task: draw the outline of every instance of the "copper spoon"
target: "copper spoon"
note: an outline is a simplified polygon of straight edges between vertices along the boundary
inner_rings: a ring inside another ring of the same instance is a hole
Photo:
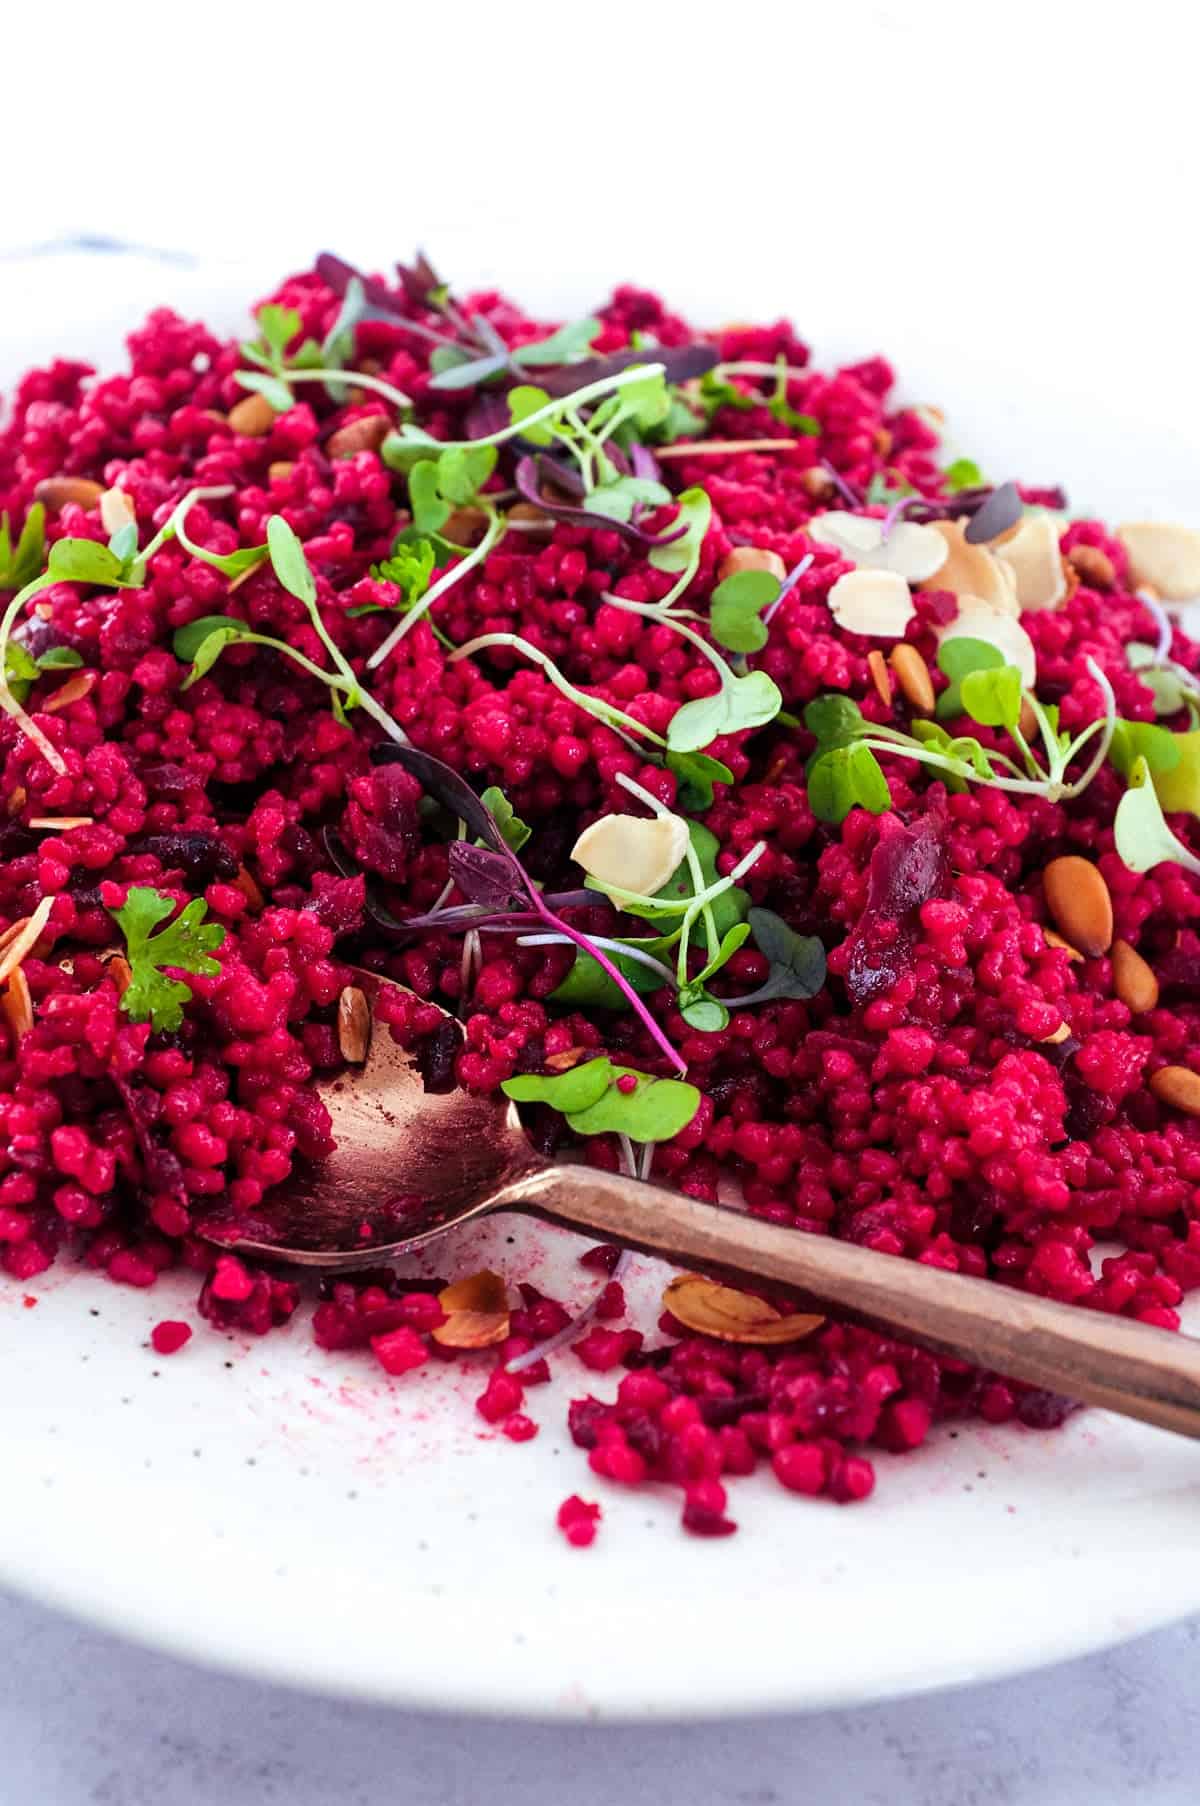
[[[336,1149],[328,1159],[293,1175],[250,1220],[209,1225],[210,1239],[253,1255],[326,1269],[360,1268],[422,1249],[454,1225],[504,1209],[530,1215],[727,1278],[739,1275],[774,1281],[946,1354],[1075,1399],[1200,1438],[1200,1341],[1138,1322],[1060,1304],[1003,1286],[776,1225],[615,1173],[544,1159],[529,1146],[515,1107],[499,1094],[429,1094],[413,1060],[381,1025],[372,1033],[365,1064],[319,1086],[332,1118]],[[372,1005],[382,981],[363,971],[357,979]]]

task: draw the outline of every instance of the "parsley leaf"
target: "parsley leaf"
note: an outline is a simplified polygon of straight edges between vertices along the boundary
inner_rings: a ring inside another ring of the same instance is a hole
[[[220,924],[203,922],[208,908],[203,898],[193,899],[173,922],[155,936],[151,931],[173,913],[175,906],[173,899],[149,887],[132,887],[122,908],[111,912],[124,934],[132,979],[121,1000],[121,1007],[134,1021],[149,1021],[156,1031],[178,1030],[183,1021],[183,1005],[191,999],[192,991],[186,983],[166,976],[163,968],[168,966],[205,976],[216,976],[222,968],[210,954],[223,943],[227,933]]]

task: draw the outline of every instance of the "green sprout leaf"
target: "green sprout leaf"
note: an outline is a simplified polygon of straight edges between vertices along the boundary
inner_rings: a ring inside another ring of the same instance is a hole
[[[608,518],[624,522],[630,521],[637,505],[660,506],[670,503],[674,498],[665,485],[652,479],[629,476],[617,476],[614,481],[588,491],[586,506],[589,512],[602,514]]]
[[[969,458],[959,458],[951,463],[943,473],[944,484],[952,493],[981,485],[985,480],[978,464]]]
[[[234,634],[243,634],[249,631],[247,623],[234,617],[219,615],[211,615],[199,618],[177,629],[173,635],[172,646],[175,656],[183,662],[190,664],[195,657],[200,646],[210,635],[219,630],[227,631],[232,639]]]
[[[552,1000],[569,1008],[584,1010],[595,1008],[618,1011],[630,1008],[629,1000],[592,955],[579,950],[572,966],[564,979],[551,994]],[[654,971],[638,960],[609,951],[607,955],[639,996],[647,996],[662,988],[664,982]],[[629,939],[628,944],[655,953],[661,946],[661,938],[648,940]]]
[[[711,596],[710,623],[714,639],[734,652],[751,653],[759,650],[767,643],[768,631],[761,619],[762,611],[778,598],[781,588],[780,582],[771,572],[763,570],[747,570],[733,574],[718,585]]]
[[[421,534],[437,533],[449,519],[453,508],[440,494],[438,465],[431,460],[424,460],[414,465],[408,476],[408,490],[413,523]]]
[[[185,690],[189,688],[208,672],[217,661],[227,646],[242,636],[225,628],[217,628],[210,632],[198,645],[191,663],[191,669],[182,686]]]
[[[548,404],[551,399],[547,391],[534,385],[519,384],[508,392],[507,398],[512,425],[517,425]],[[553,443],[554,436],[548,425],[543,422],[527,429],[522,436],[532,444],[546,446]]]
[[[1196,874],[1200,874],[1200,861],[1178,838],[1167,825],[1146,759],[1140,756],[1135,762],[1130,774],[1129,785],[1118,806],[1114,820],[1114,840],[1117,852],[1127,867],[1136,873],[1144,873],[1165,862],[1173,862]]]
[[[950,680],[949,687],[938,697],[935,713],[938,720],[954,719],[964,713],[961,688],[962,680],[974,672],[1001,667],[1006,663],[999,649],[987,642],[965,636],[944,640],[938,650],[937,660],[939,668]]]
[[[993,668],[969,670],[962,678],[959,686],[964,710],[972,719],[985,726],[1013,729],[1018,725],[1022,701],[1021,673],[1012,665],[1002,664]]]
[[[803,719],[805,727],[815,736],[822,748],[846,744],[866,731],[866,724],[857,704],[846,695],[828,693],[816,698],[805,707]]]
[[[692,984],[679,994],[679,1008],[681,1014],[690,1027],[700,1032],[711,1033],[722,1031],[728,1024],[729,1012],[724,1003],[710,995],[698,984]]]
[[[701,751],[719,737],[763,726],[775,718],[783,702],[777,684],[764,672],[755,670],[741,677],[729,674],[716,694],[686,702],[671,719],[667,732],[670,750],[687,752]]]
[[[1141,682],[1149,688],[1153,694],[1156,714],[1161,717],[1172,716],[1188,705],[1189,699],[1197,700],[1197,692],[1189,688],[1181,674],[1172,667],[1160,663],[1156,647],[1139,642],[1133,642],[1126,646],[1127,661],[1131,669],[1137,672]]]
[[[444,452],[437,461],[438,487],[442,496],[451,503],[458,506],[471,503],[494,470],[498,455],[496,446],[474,447],[453,447]]]
[[[267,540],[270,558],[278,580],[286,590],[310,608],[316,604],[316,585],[300,541],[291,527],[281,515],[273,515],[268,519]]]
[[[193,899],[172,923],[153,936],[151,931],[175,911],[174,899],[147,887],[132,887],[122,908],[111,912],[125,937],[131,980],[121,1000],[121,1007],[134,1021],[149,1021],[155,1030],[171,1032],[182,1026],[183,1006],[193,995],[187,983],[166,976],[165,967],[215,977],[222,968],[210,955],[224,942],[226,931],[220,924],[204,922],[208,907],[202,898]]]
[[[502,1090],[516,1102],[543,1102],[564,1114],[570,1127],[581,1135],[624,1133],[637,1142],[669,1140],[691,1121],[700,1105],[700,1093],[695,1086],[677,1080],[661,1079],[612,1064],[607,1058],[598,1058],[557,1076],[521,1075],[503,1082]],[[621,1079],[635,1081],[627,1091],[618,1088]]]
[[[873,751],[863,744],[849,744],[820,751],[810,765],[807,776],[807,787],[810,806],[817,819],[832,823],[841,823],[855,806],[861,806],[874,814],[881,814],[890,807],[890,795],[885,777]]]
[[[807,999],[816,995],[824,985],[826,977],[826,958],[824,946],[818,937],[800,935],[772,910],[754,906],[749,912],[748,924],[756,945],[770,963],[769,977],[754,995],[756,1001],[779,999]]]
[[[665,758],[666,767],[674,772],[679,782],[677,801],[684,811],[707,811],[714,803],[714,783],[733,784],[733,772],[722,762],[699,752],[684,752],[669,748]]]
[[[30,507],[14,550],[8,513],[0,514],[0,589],[22,589],[41,573],[45,562],[44,531],[45,509],[43,504],[35,503]]]
[[[1150,724],[1117,719],[1108,752],[1109,760],[1121,775],[1128,779],[1138,759],[1144,759],[1155,783],[1160,775],[1173,771],[1180,765],[1188,735],[1174,735],[1169,730]]]
[[[301,328],[301,316],[296,310],[269,303],[259,308],[256,318],[262,340],[277,369],[283,365],[288,344]]]
[[[513,354],[513,360],[521,366],[559,366],[576,361],[582,357],[602,330],[602,322],[593,316],[564,325],[546,339],[518,348]]]
[[[4,674],[6,687],[16,700],[23,704],[39,674],[38,664],[22,644],[10,639],[5,646],[5,661]]]
[[[84,661],[79,652],[68,645],[51,646],[37,656],[36,664],[39,671],[51,671],[81,668]]]
[[[122,587],[122,563],[107,546],[85,539],[70,538],[57,541],[50,549],[48,571],[54,581],[74,581],[110,587]]]
[[[277,414],[288,411],[293,404],[291,391],[284,379],[268,374],[240,370],[235,373],[235,379],[241,387],[263,396]]]
[[[736,921],[723,935],[717,951],[691,983],[695,985],[701,985],[723,967],[749,938],[752,929],[747,921]]]
[[[699,560],[701,545],[710,525],[712,509],[710,498],[702,488],[693,487],[682,492],[678,498],[679,509],[675,525],[684,525],[687,531],[677,539],[651,550],[648,560],[653,567],[666,573],[679,574],[695,567]]]
[[[511,804],[499,786],[489,786],[482,793],[480,799],[485,808],[489,810],[509,848],[514,852],[519,852],[529,839],[533,830],[515,815]]]

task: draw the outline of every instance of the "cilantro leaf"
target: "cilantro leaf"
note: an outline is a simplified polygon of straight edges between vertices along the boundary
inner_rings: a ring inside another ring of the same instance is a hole
[[[187,983],[166,976],[163,968],[167,966],[205,976],[216,976],[221,970],[219,962],[209,956],[225,940],[226,932],[220,924],[203,922],[208,908],[203,898],[193,899],[172,923],[155,936],[151,931],[173,913],[175,906],[173,899],[151,888],[133,886],[120,910],[111,911],[125,937],[131,980],[121,1000],[121,1007],[134,1021],[149,1021],[155,1030],[171,1032],[182,1026],[183,1006],[193,995]]]

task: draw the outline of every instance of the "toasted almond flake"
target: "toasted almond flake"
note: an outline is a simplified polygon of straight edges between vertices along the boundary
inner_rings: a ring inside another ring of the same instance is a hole
[[[509,1333],[510,1321],[506,1287],[502,1277],[489,1270],[484,1270],[443,1289],[437,1300],[448,1320],[432,1331],[433,1339],[444,1346],[463,1349],[475,1349],[491,1346],[504,1340]]]
[[[1071,1030],[1065,1022],[1061,1022],[1052,1032],[1038,1038],[1039,1044],[1059,1044],[1069,1037]]]
[[[579,836],[570,855],[590,876],[629,891],[651,896],[667,883],[685,856],[689,842],[687,822],[672,813],[647,819],[619,813],[602,816]]]
[[[6,811],[11,818],[19,814],[26,805],[28,799],[25,786],[17,784],[13,787],[8,796],[6,804]]]
[[[872,649],[867,656],[868,669],[876,692],[884,706],[890,708],[892,704],[892,682],[887,663],[882,652],[877,649]]]
[[[272,432],[276,418],[275,411],[265,397],[257,393],[250,393],[231,408],[228,415],[228,425],[238,434],[250,437],[264,437]]]
[[[522,501],[512,505],[506,512],[506,526],[515,527],[527,534],[533,533],[552,534],[556,522],[546,512],[529,501]]]
[[[1114,987],[1117,997],[1135,1014],[1141,1014],[1157,1008],[1160,989],[1156,975],[1146,960],[1124,939],[1115,939],[1111,951]]]
[[[722,582],[734,575],[747,571],[764,571],[774,576],[782,583],[787,573],[785,562],[777,553],[766,549],[746,546],[733,548],[722,560],[718,570],[718,579]]]
[[[21,965],[17,965],[8,976],[6,987],[0,997],[0,1005],[14,1042],[34,1027],[32,1000],[27,980]]]
[[[324,450],[330,458],[344,458],[354,456],[363,451],[377,451],[391,429],[389,419],[380,413],[361,417],[344,425],[332,434],[325,443]]]
[[[281,482],[290,477],[295,467],[294,460],[278,460],[271,463],[268,467],[268,479],[272,482]]]
[[[55,899],[51,896],[43,898],[36,907],[32,915],[15,925],[16,931],[4,947],[0,960],[0,980],[6,979],[34,948],[40,938],[52,911]]]
[[[695,1274],[684,1274],[671,1281],[663,1293],[663,1306],[686,1328],[719,1340],[751,1345],[771,1345],[799,1340],[819,1328],[826,1320],[820,1315],[798,1314],[785,1315],[759,1298]]]
[[[33,499],[54,512],[70,504],[89,510],[95,507],[103,494],[104,486],[94,480],[76,476],[60,475],[40,480],[35,487]]]
[[[1200,597],[1200,531],[1182,526],[1163,523],[1140,522],[1126,524],[1118,528],[1117,535],[1126,550],[1135,584],[1152,586],[1164,600],[1185,601]]]
[[[829,591],[828,602],[830,611],[842,630],[875,639],[896,639],[902,637],[916,611],[907,582],[896,573],[884,570],[856,569],[837,580]]]
[[[339,1047],[344,1058],[351,1063],[362,1064],[366,1059],[371,1037],[371,1012],[365,993],[357,986],[347,986],[340,994],[338,1008],[338,1031]]]
[[[62,684],[42,706],[45,712],[57,712],[85,698],[94,687],[100,674],[93,670],[85,670],[76,672]]]
[[[832,498],[836,492],[836,486],[826,470],[818,466],[813,466],[800,473],[799,482],[806,495],[814,502],[823,502]]]
[[[99,510],[102,524],[106,532],[111,536],[127,525],[136,524],[136,509],[132,498],[127,491],[117,487],[112,487],[103,491],[99,498]]]
[[[578,1046],[574,1046],[546,1057],[544,1063],[548,1070],[558,1072],[570,1070],[594,1054],[594,1050]]]
[[[34,616],[42,620],[48,620],[52,618],[54,611],[54,605],[48,601],[36,602],[33,609]]]
[[[1028,697],[1023,697],[1018,722],[1019,731],[1027,743],[1032,742],[1038,734],[1038,721],[1032,703]]]
[[[1025,611],[1038,611],[1056,608],[1067,595],[1068,584],[1060,549],[1058,528],[1050,514],[1027,514],[999,545],[998,556],[1011,575],[1021,609]]]
[[[1189,1068],[1181,1066],[1169,1065],[1160,1069],[1151,1076],[1148,1082],[1152,1094],[1161,1102],[1190,1116],[1200,1116],[1200,1075]]]
[[[1043,927],[1043,936],[1047,945],[1065,952],[1071,962],[1083,962],[1085,955],[1061,935],[1052,929]]]
[[[902,694],[912,709],[925,714],[933,713],[935,705],[935,695],[932,678],[925,660],[914,646],[902,642],[893,649],[890,662]]]
[[[902,521],[895,522],[885,538],[883,521],[842,510],[834,510],[815,517],[806,529],[811,537],[836,548],[858,568],[888,570],[900,575],[909,583],[931,579],[945,563],[948,555],[945,540],[927,525]]]
[[[264,897],[259,887],[251,874],[244,865],[239,867],[237,874],[233,880],[233,887],[239,890],[246,899],[250,908],[255,911],[261,911],[264,906]]]
[[[1057,926],[1070,942],[1089,957],[1098,957],[1108,951],[1113,939],[1113,912],[1111,896],[1099,868],[1079,855],[1067,855],[1052,860],[1043,871],[1043,887],[1047,907]]]
[[[975,598],[996,609],[1017,616],[1019,608],[1013,576],[987,546],[972,544],[964,539],[965,517],[954,521],[929,522],[929,530],[943,538],[947,548],[947,559],[926,584],[928,588],[948,591],[960,598],[960,608],[967,598]]]
[[[262,569],[268,561],[268,554],[264,553],[263,557],[258,561],[249,565],[229,581],[227,594],[232,594]]]
[[[960,598],[959,613],[955,620],[938,630],[939,645],[949,639],[965,637],[981,640],[995,646],[1005,659],[1019,670],[1024,688],[1033,689],[1036,683],[1036,652],[1031,638],[1013,612],[1003,608],[998,608],[975,596],[968,595]]]
[[[881,424],[874,431],[872,437],[873,448],[879,458],[887,458],[890,454],[894,441],[892,431]]]
[[[43,816],[30,819],[27,825],[31,830],[61,832],[93,824],[94,817],[86,816],[69,816],[61,817]]]

